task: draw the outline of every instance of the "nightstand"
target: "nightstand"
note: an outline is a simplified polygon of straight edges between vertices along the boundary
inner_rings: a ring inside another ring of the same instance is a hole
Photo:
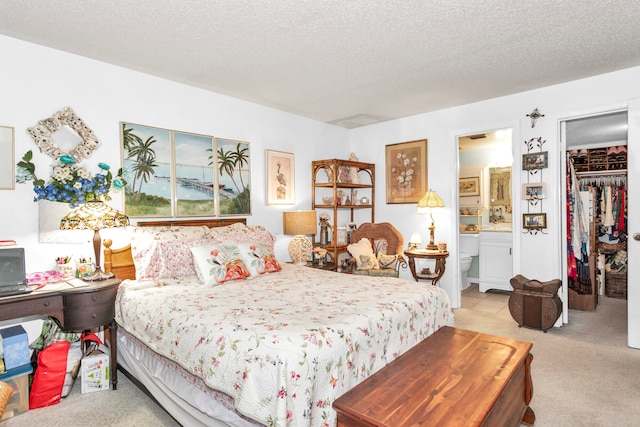
[[[111,385],[114,391],[117,386],[117,347],[116,324],[114,319],[116,293],[121,280],[116,278],[112,278],[102,281],[88,282],[83,286],[69,287],[64,289],[48,290],[46,288],[26,294],[0,298],[0,321],[35,315],[40,315],[52,317],[64,331],[83,331],[99,327],[105,327],[105,337],[108,341],[110,352]]]
[[[408,249],[404,251],[404,255],[408,258],[410,270],[415,281],[424,280],[430,280],[435,286],[445,271],[446,258],[450,255],[447,251],[441,252],[437,250],[417,249]],[[431,271],[430,269],[424,269],[425,271],[416,271],[415,260],[416,259],[430,259],[435,260],[435,271]]]

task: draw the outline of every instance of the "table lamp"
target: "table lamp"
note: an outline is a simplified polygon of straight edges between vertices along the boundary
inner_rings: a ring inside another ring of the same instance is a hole
[[[408,243],[408,248],[409,250],[413,250],[417,249],[420,244],[422,243],[420,234],[416,232],[412,233],[411,237]]]
[[[429,227],[430,233],[430,242],[426,245],[426,249],[431,250],[437,250],[438,248],[434,241],[435,226],[433,217],[432,213],[434,208],[440,208],[444,207],[444,202],[436,193],[436,192],[430,189],[430,190],[426,192],[424,196],[419,200],[417,210],[418,214],[423,214],[428,211],[430,215],[431,219],[431,226]]]
[[[310,259],[312,250],[312,243],[306,235],[316,233],[316,212],[313,210],[299,211],[283,212],[283,224],[284,234],[289,235],[295,235],[288,246],[288,250],[290,257],[294,264],[299,265],[303,265]]]
[[[129,219],[126,215],[111,207],[102,201],[90,201],[73,210],[61,220],[60,229],[65,230],[81,230],[90,229],[94,230],[93,243],[96,267],[94,273],[82,279],[86,281],[94,281],[107,279],[113,277],[112,273],[105,274],[102,270],[100,264],[100,258],[101,238],[99,232],[100,229],[122,227],[130,225]]]

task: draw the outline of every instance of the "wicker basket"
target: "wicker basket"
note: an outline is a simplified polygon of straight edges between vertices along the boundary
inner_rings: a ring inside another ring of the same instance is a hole
[[[607,297],[622,299],[627,299],[627,272],[622,272],[606,271],[605,276],[605,280],[606,284],[605,288]]]

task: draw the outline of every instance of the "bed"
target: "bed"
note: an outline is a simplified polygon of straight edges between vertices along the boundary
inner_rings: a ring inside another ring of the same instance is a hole
[[[445,292],[434,286],[398,278],[349,275],[278,262],[273,255],[274,236],[261,226],[247,226],[243,218],[217,220],[138,223],[132,230],[130,246],[119,249],[106,248],[104,268],[123,280],[116,297],[116,319],[118,326],[118,363],[127,375],[134,378],[183,426],[336,426],[336,412],[331,408],[334,400],[443,326],[454,324],[453,312]],[[228,265],[219,266],[223,252]]]

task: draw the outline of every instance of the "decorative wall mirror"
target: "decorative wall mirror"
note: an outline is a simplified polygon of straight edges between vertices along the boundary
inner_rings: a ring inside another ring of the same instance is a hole
[[[32,137],[34,141],[41,151],[54,159],[57,159],[64,154],[68,154],[74,157],[78,162],[91,156],[92,152],[99,147],[100,143],[92,131],[76,114],[69,106],[64,109],[57,112],[51,117],[38,121],[37,125],[27,129],[27,131]]]
[[[512,167],[500,167],[498,168],[489,168],[490,182],[489,194],[490,196],[489,204],[490,208],[490,222],[495,223],[510,223],[512,219],[511,182]]]

